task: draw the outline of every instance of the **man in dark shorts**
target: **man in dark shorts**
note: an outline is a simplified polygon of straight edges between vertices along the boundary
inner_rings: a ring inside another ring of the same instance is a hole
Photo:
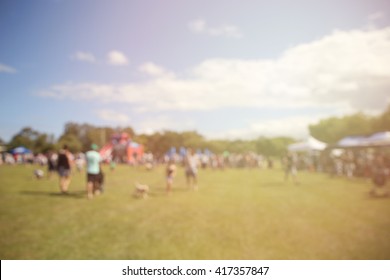
[[[70,152],[69,153],[68,146],[64,144],[63,149],[62,148],[59,152],[57,162],[57,170],[59,175],[60,181],[60,189],[61,193],[66,194],[68,193],[68,190],[71,179],[70,174],[71,176],[72,156]]]
[[[98,151],[98,147],[95,143],[91,145],[91,150],[86,153],[87,171],[87,196],[90,200],[91,199],[95,196],[93,195],[99,195],[101,192],[101,187],[100,189],[101,184],[102,176],[100,164],[101,162],[101,157]]]

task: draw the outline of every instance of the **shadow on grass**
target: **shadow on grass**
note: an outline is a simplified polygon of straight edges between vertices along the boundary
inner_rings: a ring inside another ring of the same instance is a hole
[[[369,193],[366,195],[366,199],[373,200],[386,199],[390,199],[390,195],[388,194],[373,194]]]
[[[153,187],[148,193],[148,197],[158,198],[159,197],[168,197],[171,195],[173,195],[176,193],[180,193],[192,191],[190,189],[186,188],[174,188],[172,189],[172,193],[169,195],[168,196],[167,191],[165,187]],[[137,196],[137,195],[134,191],[133,196],[135,199],[139,199],[140,197],[140,195]]]
[[[261,185],[262,188],[273,187],[284,187],[289,185],[290,184],[294,184],[293,182],[285,181],[274,181],[272,182],[262,182]]]
[[[21,191],[20,193],[24,195],[39,196],[59,197],[60,198],[69,198],[78,199],[85,198],[86,194],[85,195],[85,191],[75,191],[66,193],[54,192],[34,191]]]
[[[167,189],[164,187],[157,187],[153,188],[152,192],[156,194],[157,196],[161,195],[166,196],[167,194]],[[188,192],[192,190],[188,187],[173,187],[172,190],[172,194],[177,193]]]

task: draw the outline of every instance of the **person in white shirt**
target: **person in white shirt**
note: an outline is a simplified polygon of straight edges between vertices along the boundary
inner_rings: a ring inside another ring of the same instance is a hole
[[[193,150],[190,148],[188,148],[184,163],[185,167],[185,172],[187,180],[187,185],[193,189],[193,190],[197,190],[198,189],[197,182],[198,162],[198,158],[195,154]]]

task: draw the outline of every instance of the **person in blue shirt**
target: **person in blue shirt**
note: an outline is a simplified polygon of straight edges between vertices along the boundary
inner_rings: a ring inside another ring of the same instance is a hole
[[[92,144],[91,146],[91,150],[86,153],[87,173],[87,196],[90,200],[91,199],[95,196],[93,195],[99,195],[101,191],[100,186],[102,173],[101,172],[101,158],[100,153],[96,150],[98,150],[98,146],[96,144]]]

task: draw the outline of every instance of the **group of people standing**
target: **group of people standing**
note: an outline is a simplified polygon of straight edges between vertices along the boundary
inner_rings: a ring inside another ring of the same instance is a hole
[[[171,156],[167,162],[165,173],[166,177],[166,190],[167,194],[171,194],[177,169],[175,164],[179,163],[184,167],[187,185],[191,190],[198,190],[198,168],[202,167],[202,158],[193,149],[188,148],[184,156],[178,161],[177,157]],[[103,192],[103,181],[104,177],[101,166],[102,158],[99,152],[97,144],[92,144],[90,150],[85,154],[86,172],[86,193],[88,198],[91,199]],[[48,156],[48,168],[49,174],[55,172],[59,174],[59,186],[61,194],[67,194],[71,180],[71,172],[73,165],[77,166],[77,162],[65,144],[58,154],[52,154]],[[366,171],[369,170],[374,184],[373,190],[369,193],[375,194],[382,190],[386,195],[390,195],[390,191],[384,188],[390,173],[390,169],[389,158],[377,152],[371,161],[366,161]],[[282,158],[282,164],[284,171],[284,180],[287,181],[291,178],[296,185],[300,183],[297,175],[299,167],[299,157],[297,153],[289,152]],[[356,164],[351,160],[345,160],[345,165],[346,174],[349,174],[349,165],[357,166],[356,169],[362,164],[358,160]],[[350,173],[354,174],[355,167]]]
[[[101,165],[101,157],[98,151],[98,147],[96,144],[92,144],[90,150],[86,154],[86,158],[87,182],[86,186],[87,196],[91,200],[95,195],[99,195],[103,190],[103,176]],[[60,192],[63,194],[68,194],[68,191],[71,180],[71,170],[74,164],[73,157],[69,150],[67,145],[64,145],[59,151],[56,164],[49,160],[49,171],[54,168],[57,170],[59,177],[59,182]]]
[[[188,148],[186,154],[184,158],[185,176],[186,174],[187,185],[193,190],[198,190],[197,179],[198,169],[199,163],[199,159],[192,148]],[[172,193],[173,180],[176,174],[176,166],[175,162],[172,157],[168,162],[166,170],[166,189],[168,194]]]
[[[86,188],[87,198],[91,199],[103,192],[103,175],[101,163],[102,163],[102,157],[98,151],[98,147],[96,144],[92,144],[90,150],[86,152],[85,156],[86,164]],[[49,172],[57,171],[59,176],[59,186],[61,194],[68,194],[69,186],[71,182],[71,171],[75,163],[73,157],[66,144],[60,150],[54,161],[49,158],[48,165]],[[185,172],[187,184],[193,191],[198,189],[197,181],[198,167],[200,163],[199,160],[193,149],[189,148],[186,155],[183,163],[185,168]],[[176,165],[173,159],[168,162],[166,170],[166,189],[168,194],[172,193],[173,182],[176,174]]]

